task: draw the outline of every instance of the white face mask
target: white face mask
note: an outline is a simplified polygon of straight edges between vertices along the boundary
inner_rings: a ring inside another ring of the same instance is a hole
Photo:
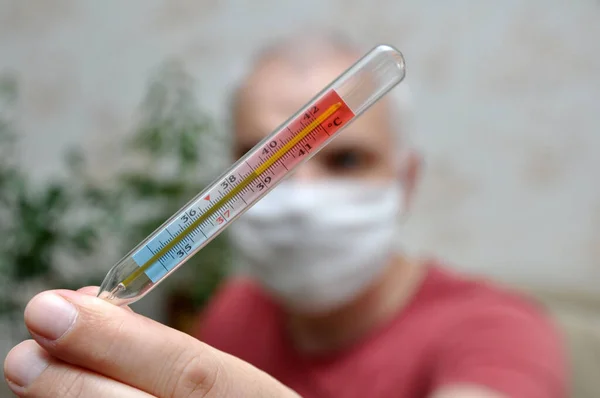
[[[398,217],[404,209],[404,196],[400,185],[392,183],[384,185],[368,184],[355,181],[324,181],[316,183],[298,182],[288,180],[283,182],[237,220],[230,228],[234,244],[241,255],[248,273],[290,309],[313,313],[326,312],[342,305],[358,295],[378,275],[388,262],[393,249],[397,230]]]

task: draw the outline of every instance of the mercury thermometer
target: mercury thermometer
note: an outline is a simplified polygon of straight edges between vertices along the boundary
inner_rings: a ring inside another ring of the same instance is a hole
[[[126,305],[139,300],[175,271],[282,181],[287,176],[317,153],[345,128],[405,78],[405,63],[403,55],[390,45],[379,45],[364,55],[292,116],[231,166],[205,189],[190,201],[126,255],[109,271],[101,285],[98,296],[117,305]]]

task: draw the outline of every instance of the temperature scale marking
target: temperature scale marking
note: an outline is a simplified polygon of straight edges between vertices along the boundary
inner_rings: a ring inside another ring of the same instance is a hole
[[[331,90],[293,121],[275,134],[272,140],[254,149],[249,159],[222,179],[210,192],[204,192],[186,210],[183,215],[166,226],[150,241],[131,256],[139,267],[121,282],[126,288],[144,272],[154,283],[179,264],[189,258],[188,254],[226,226],[229,220],[246,207],[247,203],[251,201],[275,181],[283,178],[287,171],[300,161],[353,118],[354,114],[335,91]],[[221,197],[211,204],[211,197]],[[225,193],[219,195],[219,189],[224,189]],[[243,204],[238,202],[236,207],[236,199],[240,199]],[[235,176],[242,177],[240,182]]]

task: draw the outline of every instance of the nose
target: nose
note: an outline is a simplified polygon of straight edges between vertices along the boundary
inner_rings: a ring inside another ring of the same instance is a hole
[[[318,166],[314,161],[309,160],[297,168],[294,172],[290,178],[296,181],[310,181],[318,179],[320,174]]]

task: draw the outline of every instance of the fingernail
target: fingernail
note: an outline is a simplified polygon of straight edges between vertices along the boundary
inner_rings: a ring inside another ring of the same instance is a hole
[[[68,331],[75,321],[77,314],[77,310],[72,304],[56,294],[47,292],[49,293],[43,293],[33,299],[28,305],[25,311],[25,317],[26,323],[31,332],[40,336],[51,340],[55,340],[61,337],[64,333]]]
[[[43,350],[34,341],[28,341],[19,345],[12,350],[7,357],[5,363],[5,378],[12,384],[18,387],[25,388],[32,384],[49,365],[48,359]]]

